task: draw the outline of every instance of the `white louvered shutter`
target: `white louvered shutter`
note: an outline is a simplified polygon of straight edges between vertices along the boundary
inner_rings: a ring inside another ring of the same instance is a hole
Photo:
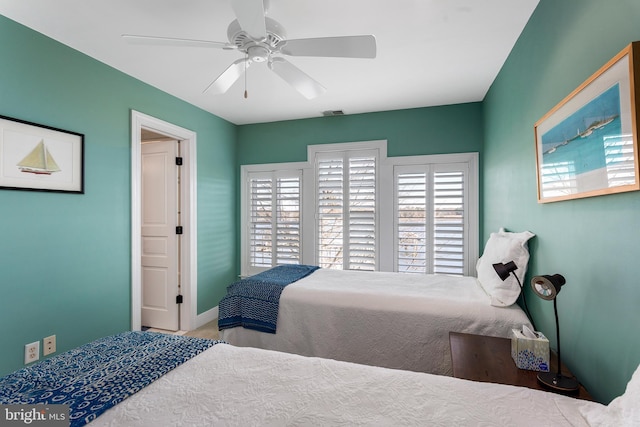
[[[334,159],[320,159],[317,164],[317,201],[318,205],[317,212],[318,236],[318,265],[324,268],[335,269],[343,269],[343,264],[344,208],[344,162],[342,158]]]
[[[434,236],[433,249],[434,253],[433,266],[433,273],[440,274],[464,275],[465,270],[465,264],[464,260],[465,246],[465,175],[464,171],[457,171],[436,171],[433,176],[433,194]]]
[[[318,155],[316,162],[317,213],[317,249],[318,265],[324,268],[337,269],[348,269],[372,271],[377,267],[376,237],[377,233],[376,178],[376,152],[353,152],[347,151]]]
[[[428,233],[427,172],[414,171],[416,172],[397,173],[396,178],[396,189],[397,193],[396,202],[396,218],[397,248],[396,271],[406,273],[427,273]]]
[[[366,156],[354,156],[349,159],[349,209],[348,213],[349,219],[349,249],[348,254],[349,258],[348,269],[374,271],[376,266],[376,157]]]
[[[286,264],[300,264],[301,256],[300,250],[301,236],[301,218],[300,214],[301,206],[301,189],[299,177],[284,177],[282,178],[277,178],[277,190],[275,196],[277,206],[276,229],[276,255],[275,264],[279,265]]]
[[[465,203],[467,187],[465,179],[467,173],[464,165],[430,165],[421,165],[395,166],[394,171],[395,195],[395,272],[465,275],[466,233]]]
[[[299,171],[285,173],[260,173],[250,174],[248,181],[250,210],[249,219],[249,267],[254,268],[268,268],[283,264],[299,264],[301,257],[300,249],[301,245],[301,218],[300,214],[301,202],[301,179]]]
[[[273,233],[272,223],[273,219],[273,179],[270,177],[258,177],[249,179],[250,193],[250,223],[249,228],[250,266],[255,267],[271,267],[273,255],[272,247]]]

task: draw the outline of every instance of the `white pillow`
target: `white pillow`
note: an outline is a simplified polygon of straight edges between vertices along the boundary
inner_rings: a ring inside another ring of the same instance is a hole
[[[588,421],[590,426],[604,426],[631,427],[640,425],[640,395],[640,365],[634,373],[627,385],[625,393],[611,401],[607,407],[603,410],[598,407],[587,406],[583,406],[579,409],[584,418]]]
[[[518,268],[514,272],[522,284],[526,273],[529,257],[527,241],[536,235],[528,231],[518,233],[507,232],[502,227],[498,233],[491,233],[490,237],[485,246],[483,254],[478,261],[476,266],[478,282],[490,297],[492,306],[510,306],[516,301],[521,291],[520,287],[512,274],[502,282],[492,265],[496,263],[507,263],[513,260]]]

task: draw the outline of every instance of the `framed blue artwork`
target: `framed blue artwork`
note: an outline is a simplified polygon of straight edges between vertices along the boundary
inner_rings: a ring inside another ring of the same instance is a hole
[[[636,103],[640,96],[640,41],[629,45],[539,120],[535,125],[538,201],[542,203],[639,190],[638,149],[638,107]]]

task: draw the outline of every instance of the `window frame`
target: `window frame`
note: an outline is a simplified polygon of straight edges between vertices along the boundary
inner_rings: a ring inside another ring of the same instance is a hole
[[[385,239],[383,243],[385,248],[392,248],[391,252],[384,253],[385,259],[392,260],[384,265],[385,271],[397,271],[397,193],[395,168],[401,168],[409,170],[413,167],[422,167],[430,172],[427,181],[431,182],[434,172],[440,172],[449,170],[456,171],[464,170],[466,174],[464,198],[465,215],[464,271],[464,276],[475,276],[475,268],[479,254],[478,248],[479,236],[479,185],[478,152],[465,153],[409,156],[387,158],[386,165],[385,195],[391,195],[393,203],[386,204],[385,219],[393,224],[391,227],[385,227]],[[428,210],[432,210],[433,204],[433,197],[427,200]]]
[[[251,208],[251,189],[250,187],[252,175],[260,175],[269,176],[275,179],[282,177],[289,177],[295,175],[299,176],[300,182],[300,262],[304,264],[304,226],[305,222],[303,213],[304,209],[304,199],[306,175],[309,173],[308,162],[293,162],[291,163],[277,163],[267,164],[245,165],[241,165],[241,190],[240,211],[241,227],[240,225],[241,243],[241,267],[240,276],[244,277],[256,274],[260,272],[269,269],[264,267],[255,267],[250,264],[251,260],[251,250],[250,246],[251,236],[250,224]],[[277,215],[274,210],[273,215]]]
[[[381,140],[369,141],[311,145],[307,146],[307,158],[313,173],[313,203],[307,203],[308,207],[305,213],[308,217],[314,218],[313,223],[313,241],[309,248],[312,254],[311,261],[314,265],[319,265],[318,243],[319,239],[318,212],[318,194],[317,167],[319,159],[334,157],[341,157],[344,161],[343,169],[348,169],[348,158],[363,155],[372,155],[375,159],[375,218],[374,271],[380,271],[380,234],[381,230],[380,211],[380,179],[382,167],[387,158],[387,140]],[[343,184],[348,186],[348,178]],[[348,205],[349,200],[343,200]],[[306,233],[305,238],[310,237]]]
[[[300,263],[317,265],[317,244],[318,239],[317,212],[316,154],[330,152],[358,151],[376,149],[379,154],[376,166],[376,271],[396,272],[396,193],[394,167],[399,166],[432,165],[439,169],[448,165],[463,165],[467,168],[467,175],[465,195],[465,237],[464,276],[476,276],[475,268],[479,254],[479,158],[478,152],[445,154],[387,157],[387,140],[377,140],[373,141],[307,145],[307,162],[278,163],[247,165],[241,165],[241,249],[241,276],[255,274],[257,269],[249,269],[249,226],[248,222],[250,189],[248,177],[251,172],[271,172],[299,170],[301,176],[300,247]],[[384,203],[390,199],[394,203]]]

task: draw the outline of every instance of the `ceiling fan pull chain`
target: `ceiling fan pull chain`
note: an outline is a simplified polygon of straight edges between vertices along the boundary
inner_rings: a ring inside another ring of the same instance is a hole
[[[246,61],[245,62],[244,67],[245,65],[244,80],[245,87],[244,94],[244,98],[246,99],[248,98],[247,83],[247,68],[248,54],[245,54]]]

